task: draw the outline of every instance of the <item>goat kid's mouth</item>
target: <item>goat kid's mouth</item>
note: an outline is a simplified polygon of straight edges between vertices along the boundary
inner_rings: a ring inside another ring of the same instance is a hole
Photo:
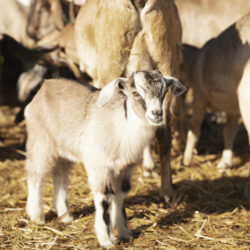
[[[163,121],[162,117],[160,118],[151,118],[150,116],[146,116],[147,119],[150,124],[154,126],[162,126],[163,125]]]

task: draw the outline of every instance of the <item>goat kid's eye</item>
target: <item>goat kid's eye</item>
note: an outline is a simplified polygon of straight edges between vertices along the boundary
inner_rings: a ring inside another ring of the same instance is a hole
[[[138,92],[134,91],[133,90],[132,95],[135,97],[139,97],[140,96]]]

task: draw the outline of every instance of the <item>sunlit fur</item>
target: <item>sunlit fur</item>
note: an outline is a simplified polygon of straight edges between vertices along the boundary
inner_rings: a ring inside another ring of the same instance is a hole
[[[141,159],[143,149],[153,137],[158,126],[159,115],[156,123],[149,122],[145,115],[148,109],[155,111],[150,105],[150,99],[158,98],[161,105],[167,89],[167,78],[160,77],[160,71],[139,72],[131,75],[129,79],[125,78],[118,79],[110,83],[101,91],[89,85],[84,85],[64,79],[54,79],[45,81],[37,94],[25,110],[25,114],[28,134],[26,167],[28,174],[28,191],[27,212],[31,220],[39,224],[45,222],[42,206],[42,194],[43,180],[48,173],[52,173],[55,187],[54,206],[58,214],[64,222],[70,222],[72,218],[67,209],[67,181],[70,168],[73,162],[82,162],[87,172],[90,189],[94,197],[96,212],[95,227],[98,240],[101,246],[108,247],[116,241],[111,229],[115,226],[119,237],[128,240],[133,236],[127,226],[124,205],[124,199],[130,188],[130,176],[133,165]],[[136,80],[137,75],[141,77],[140,85],[144,90],[144,97],[135,94],[138,84]],[[105,94],[109,97],[108,102],[99,106],[95,103],[101,98],[106,99]],[[149,76],[155,79],[155,84],[151,84]]]

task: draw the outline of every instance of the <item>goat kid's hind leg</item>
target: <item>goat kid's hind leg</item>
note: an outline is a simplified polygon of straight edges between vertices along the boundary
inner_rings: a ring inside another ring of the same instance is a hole
[[[27,119],[26,123],[28,134],[28,138],[26,146],[27,152],[26,167],[27,175],[28,193],[26,210],[28,215],[32,221],[38,224],[45,224],[45,219],[43,211],[43,206],[42,191],[45,177],[50,173],[55,165],[54,156],[54,146],[47,136],[43,134],[41,130],[36,130],[40,127],[30,123]]]
[[[232,115],[228,114],[227,117],[227,121],[225,125],[224,126],[223,132],[224,144],[224,149],[222,153],[222,159],[221,157],[219,164],[218,162],[217,168],[219,171],[219,172],[223,173],[226,169],[227,168],[232,166],[233,150],[233,144],[236,133],[237,133],[238,123],[239,116],[237,115]]]
[[[28,138],[27,145],[27,158],[26,162],[27,178],[28,190],[27,205],[26,210],[28,215],[32,221],[38,224],[45,224],[45,219],[43,211],[42,191],[45,177],[51,170],[53,166],[54,162],[50,154],[46,143],[38,138],[34,142],[32,139],[32,134],[30,133]]]
[[[60,158],[57,162],[57,164],[54,170],[53,171],[54,193],[54,197],[53,204],[55,210],[56,210],[58,217],[62,217],[61,220],[64,223],[69,223],[73,221],[73,217],[68,213],[67,194],[68,188],[68,177],[72,164],[73,163],[65,159]]]
[[[31,221],[36,223],[40,225],[45,223],[45,218],[43,210],[43,203],[42,194],[45,175],[43,173],[35,172],[37,171],[32,171],[31,168],[33,164],[33,162],[29,160],[26,160],[26,166],[28,170],[27,184],[28,186],[28,193],[26,211]]]
[[[112,195],[112,205],[111,216],[112,226],[117,229],[118,236],[119,238],[124,240],[126,241],[130,241],[133,237],[133,236],[132,232],[128,229],[127,220],[124,201],[131,186],[130,185],[130,177],[125,175],[119,178],[118,177],[117,188],[117,192]]]

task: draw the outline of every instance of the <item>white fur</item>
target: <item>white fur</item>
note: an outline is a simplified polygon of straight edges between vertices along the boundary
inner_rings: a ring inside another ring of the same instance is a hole
[[[232,162],[233,154],[232,149],[224,149],[222,153],[222,158],[221,158],[219,163],[218,163],[217,167],[220,172],[224,172],[226,168],[232,166]]]
[[[117,230],[119,238],[124,238],[122,239],[128,240],[132,239],[132,232],[128,229],[127,224],[127,222],[122,214],[122,210],[120,209],[124,204],[123,205],[125,197],[126,199],[126,194],[124,193],[120,193],[120,194],[114,197],[112,201],[111,208],[111,220],[112,224]]]
[[[190,165],[191,163],[193,152],[195,146],[198,139],[197,135],[191,130],[189,130],[187,136],[187,142],[184,154],[183,163],[186,166]]]
[[[43,180],[39,179],[39,176],[35,177],[36,176],[29,176],[28,179],[28,192],[27,207],[26,209],[29,216],[31,220],[32,221],[38,224],[44,224],[45,222],[45,218],[42,209],[43,204],[42,200],[42,196]]]
[[[158,99],[160,98],[152,98],[147,104],[149,108],[147,110],[146,115],[149,119],[153,119],[157,118],[157,115],[153,112],[162,112],[162,109],[161,100]],[[162,120],[162,124],[163,126],[163,122]]]
[[[143,170],[153,170],[154,168],[154,163],[150,150],[150,145],[149,145],[145,147],[143,153],[143,164],[142,164],[145,169]]]
[[[23,5],[27,7],[30,7],[31,5],[31,0],[16,0],[19,2]]]
[[[62,217],[62,222],[70,222],[73,218],[68,214],[67,201],[67,178],[72,161],[78,161],[83,163],[88,175],[89,186],[94,197],[96,210],[95,229],[100,246],[109,247],[116,241],[112,231],[113,226],[117,229],[118,237],[128,240],[133,237],[127,226],[127,222],[122,212],[124,200],[129,189],[130,172],[133,165],[140,160],[145,146],[149,144],[158,125],[152,125],[145,116],[136,114],[137,106],[133,106],[132,94],[128,94],[126,98],[111,89],[111,98],[108,85],[100,92],[95,89],[65,80],[51,80],[45,83],[25,110],[25,114],[28,134],[26,167],[28,172],[28,191],[27,212],[32,221],[39,223],[44,223],[44,217],[42,209],[42,190],[43,180],[47,173],[53,172],[55,190],[54,195],[54,206],[58,215]],[[161,96],[164,82],[160,82],[157,96]],[[151,102],[147,100],[149,110],[153,110],[155,101]],[[105,101],[98,106],[98,100],[103,97]],[[119,79],[128,85],[127,79],[123,78]],[[127,85],[123,90],[130,91]],[[146,85],[144,90],[149,92]],[[140,107],[137,112],[142,112]],[[105,94],[109,96],[107,101]],[[109,222],[105,222],[104,216]],[[108,210],[104,211],[106,205]],[[126,102],[126,109],[123,107]],[[113,85],[115,81],[109,84]]]
[[[103,211],[102,202],[105,198],[105,196],[104,195],[100,193],[96,193],[95,195],[94,193],[94,202],[96,211],[95,218],[95,231],[98,239],[103,248],[107,248],[112,246],[114,242],[112,242],[112,239],[114,239],[114,237],[112,232],[111,223],[109,228],[107,228],[103,219]],[[112,237],[110,237],[110,232],[112,235]]]

